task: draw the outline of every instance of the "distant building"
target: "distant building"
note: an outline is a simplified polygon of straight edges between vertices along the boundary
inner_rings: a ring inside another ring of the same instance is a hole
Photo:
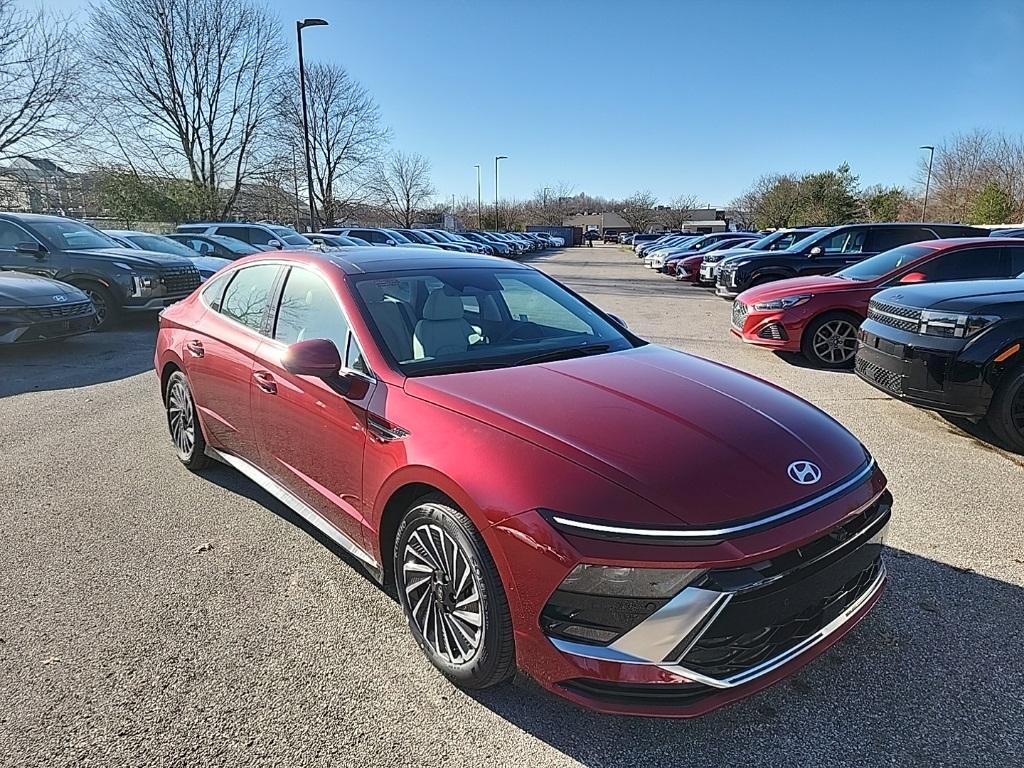
[[[632,231],[632,227],[619,213],[613,211],[591,214],[581,214],[565,217],[562,222],[563,226],[580,228],[584,231],[591,229],[615,234]],[[726,231],[729,227],[729,221],[721,209],[711,208],[689,210],[685,228],[698,233],[708,233]],[[661,231],[667,228],[662,223],[655,223],[649,229],[653,231]],[[654,209],[656,217],[658,209]]]
[[[13,212],[32,213],[58,213],[71,216],[80,215],[83,210],[85,195],[83,175],[70,172],[48,159],[20,156],[0,166],[0,209]]]

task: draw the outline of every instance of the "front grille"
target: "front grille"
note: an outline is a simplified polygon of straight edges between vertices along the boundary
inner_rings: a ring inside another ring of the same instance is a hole
[[[903,378],[901,374],[887,369],[866,360],[858,355],[855,364],[855,372],[864,379],[875,384],[884,390],[897,395],[903,395]]]
[[[51,305],[52,306],[36,307],[29,310],[25,313],[34,319],[43,320],[63,319],[77,317],[90,314],[92,311],[92,305],[90,301],[72,303]]]
[[[908,307],[873,300],[869,303],[868,318],[879,323],[902,330],[912,332],[918,332],[921,314],[921,310],[916,308]]]
[[[190,293],[199,287],[201,281],[199,271],[193,266],[189,265],[184,267],[168,268],[161,271],[159,280],[165,288],[167,295],[172,295]]]
[[[763,327],[758,333],[758,337],[766,339],[780,341],[788,339],[788,335],[783,327],[777,323],[771,323]]]
[[[876,557],[871,563],[843,583],[836,589],[795,616],[779,622],[760,626],[750,631],[727,634],[713,634],[716,623],[709,632],[704,634],[683,658],[682,665],[686,668],[719,679],[726,679],[785,653],[816,633],[839,616],[871,587],[881,571],[881,560]]]
[[[732,325],[738,329],[742,329],[745,320],[749,312],[749,308],[743,303],[738,301],[734,301],[732,307]]]

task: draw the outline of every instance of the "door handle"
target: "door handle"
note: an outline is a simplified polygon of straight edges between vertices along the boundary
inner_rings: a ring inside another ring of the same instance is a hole
[[[256,384],[260,389],[269,394],[277,394],[277,384],[272,374],[266,371],[257,371],[253,373],[253,378]]]
[[[191,356],[199,358],[204,357],[204,350],[202,342],[197,340],[191,340],[186,343],[186,348]]]

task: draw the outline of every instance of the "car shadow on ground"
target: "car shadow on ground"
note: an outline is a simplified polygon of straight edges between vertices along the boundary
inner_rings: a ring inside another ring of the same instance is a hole
[[[983,444],[987,448],[996,451],[1024,467],[1024,455],[1013,450],[1003,443],[995,434],[984,421],[974,422],[968,419],[945,414],[937,413],[933,414],[953,433],[966,435]]]
[[[0,398],[30,392],[77,388],[126,378],[152,369],[157,327],[156,314],[129,316],[112,330],[99,333],[95,332],[58,341],[37,344],[0,346]]]
[[[843,375],[849,375],[854,373],[854,369],[852,364],[845,368],[829,369],[823,368],[812,363],[801,353],[797,352],[793,352],[777,351],[773,350],[773,354],[779,359],[794,367],[810,370],[821,371],[827,373],[833,373]]]
[[[585,711],[541,691],[535,684],[521,680],[512,686],[474,694],[475,699],[505,719],[586,766],[608,768],[662,765],[712,766],[729,765],[791,766],[799,753],[804,765],[881,765],[914,765],[1006,766],[1024,764],[1024,706],[1020,699],[1024,683],[1024,588],[904,552],[888,548],[885,555],[890,577],[889,589],[872,613],[843,640],[794,676],[746,700],[694,720],[680,721],[604,716]]]

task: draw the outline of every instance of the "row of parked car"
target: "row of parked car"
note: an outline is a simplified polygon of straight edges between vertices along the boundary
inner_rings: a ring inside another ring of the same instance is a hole
[[[393,229],[360,227],[328,228],[316,233],[300,233],[287,227],[267,223],[223,222],[181,224],[174,233],[163,235],[131,230],[101,230],[71,218],[30,214],[0,213],[0,344],[48,341],[108,327],[124,314],[158,311],[185,297],[227,264],[244,256],[281,249],[331,250],[343,248],[399,247],[516,257],[565,244],[562,238],[546,233],[453,232],[437,229]]]
[[[733,300],[730,332],[744,342],[779,352],[800,354],[815,368],[853,369],[862,380],[896,398],[950,415],[986,422],[1009,448],[1024,452],[1024,241],[1024,229],[994,231],[959,225],[924,223],[879,223],[777,230],[768,234],[735,232],[701,236],[680,233],[642,238],[632,246],[646,266],[695,285],[713,288],[717,295]]]

